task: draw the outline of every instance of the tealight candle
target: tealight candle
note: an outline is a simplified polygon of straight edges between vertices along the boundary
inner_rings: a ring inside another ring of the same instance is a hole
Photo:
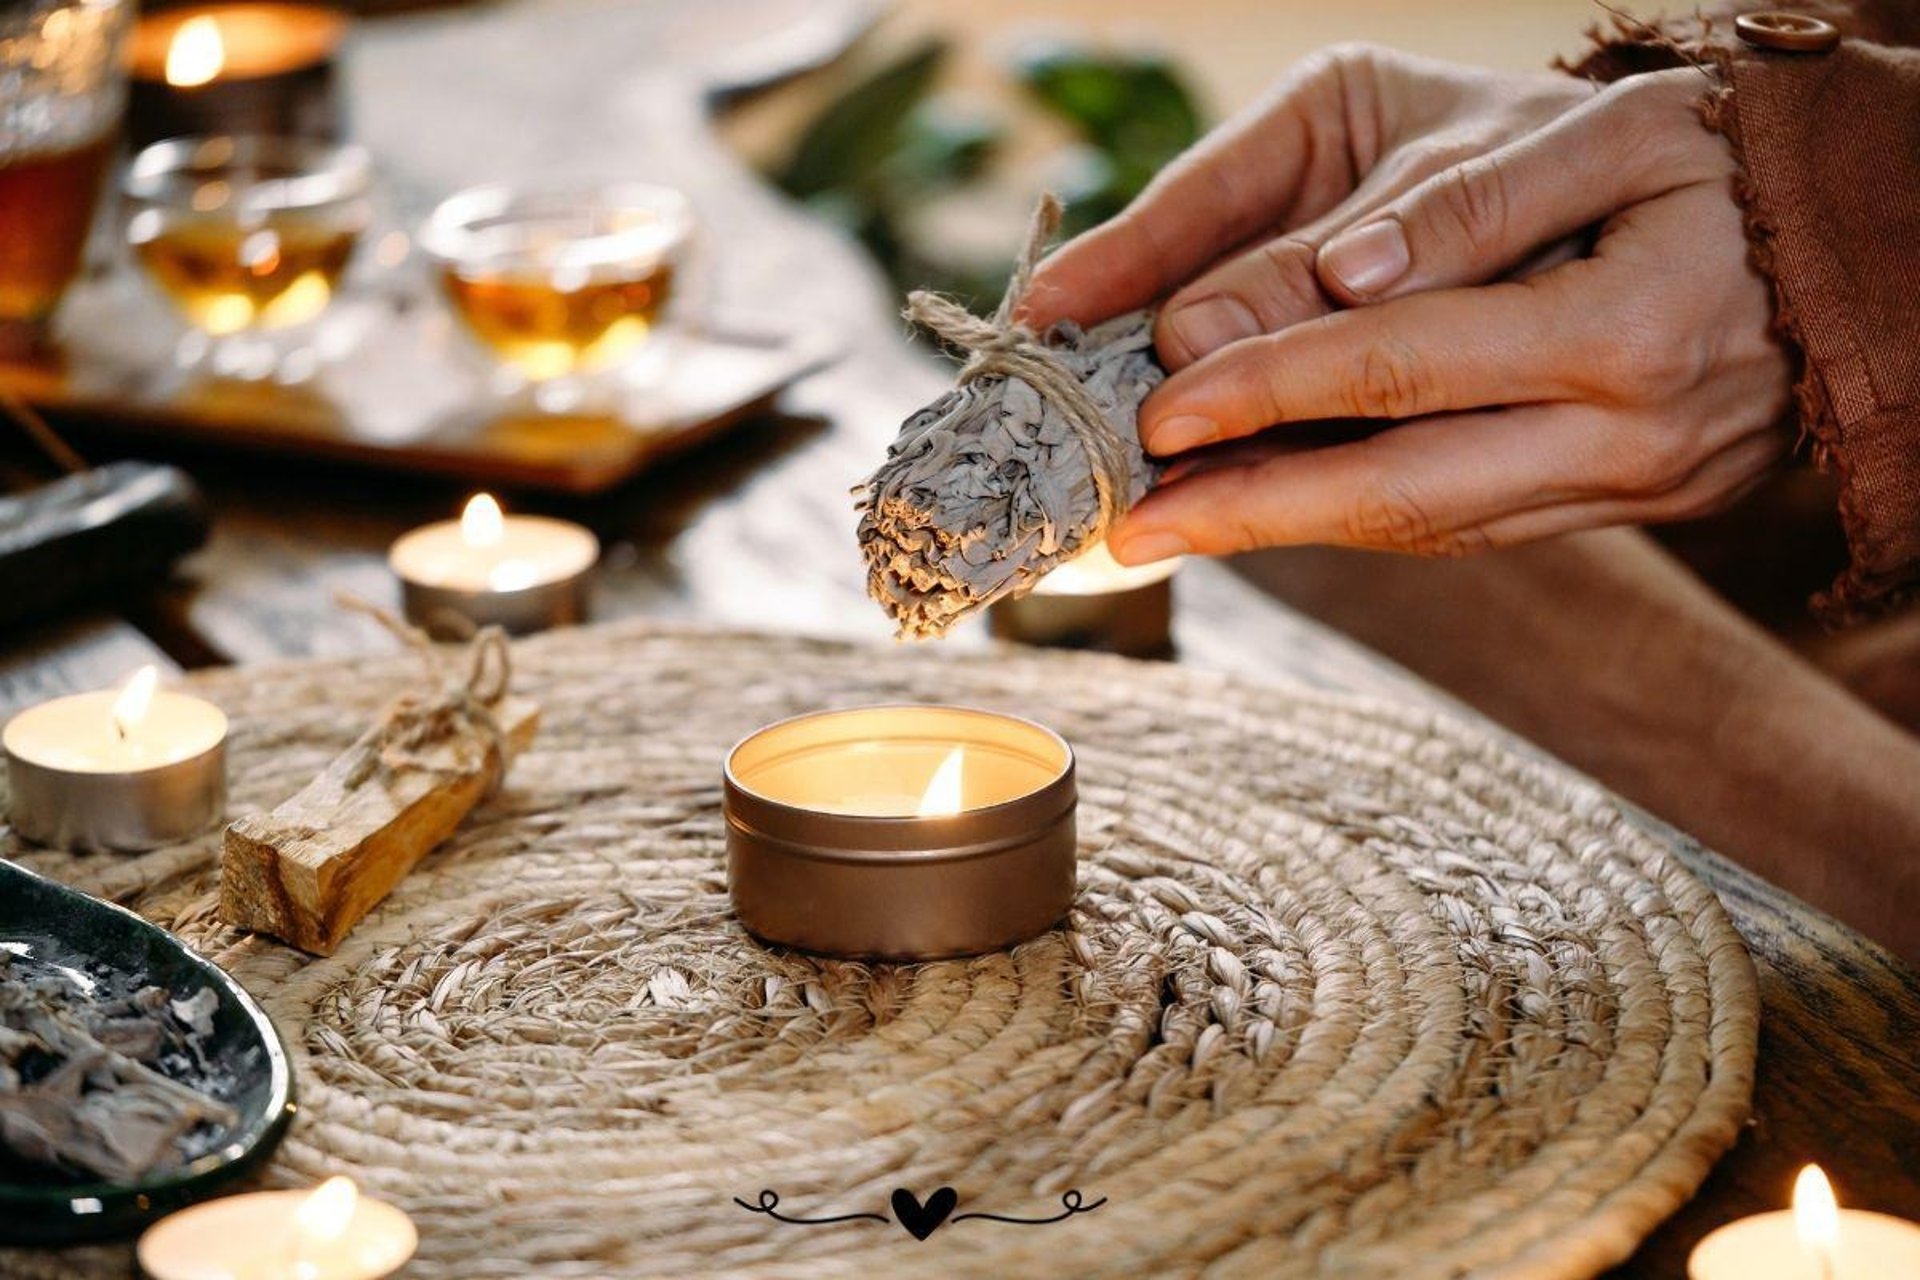
[[[68,696],[37,705],[14,716],[0,735],[8,761],[11,823],[22,836],[39,843],[78,850],[143,850],[190,838],[216,824],[224,814],[226,716],[213,704],[185,694],[157,689],[158,671],[146,666],[123,689]]]
[[[388,561],[402,583],[406,618],[437,636],[459,638],[468,627],[498,625],[517,635],[585,620],[590,573],[600,554],[598,541],[589,530],[572,522],[542,517],[503,514],[496,500],[484,493],[471,498],[459,520],[438,522],[407,533],[393,544]]]
[[[346,15],[328,7],[277,0],[241,0],[168,8],[140,19],[132,39],[128,126],[135,150],[169,137],[229,134],[268,135],[335,140],[339,127],[332,72],[333,57],[347,30]]]
[[[402,1267],[418,1247],[417,1231],[410,1219],[397,1207],[361,1196],[351,1179],[335,1176],[312,1191],[271,1191],[216,1198],[170,1216],[151,1227],[138,1242],[137,1259],[142,1272],[153,1280],[379,1280]]]
[[[724,783],[731,900],[744,927],[763,940],[833,955],[916,961],[973,954],[1013,945],[1053,926],[1066,914],[1075,893],[1075,770],[1071,748],[1051,730],[1013,717],[955,706],[882,706],[810,714],[764,728],[739,743],[727,757]]]
[[[1920,1225],[1880,1213],[1839,1208],[1828,1180],[1817,1165],[1803,1168],[1795,1184],[1791,1210],[1756,1215],[1725,1225],[1705,1237],[1688,1258],[1689,1280],[1907,1280],[1920,1275]]]
[[[1047,573],[1026,596],[996,602],[989,610],[989,631],[997,638],[1040,646],[1093,650],[1147,658],[1171,655],[1172,577],[1180,565],[1178,558],[1137,566],[1120,566],[1103,542]]]

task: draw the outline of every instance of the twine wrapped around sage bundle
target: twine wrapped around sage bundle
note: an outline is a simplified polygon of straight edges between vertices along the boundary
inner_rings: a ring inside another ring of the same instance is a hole
[[[859,541],[868,564],[868,592],[894,618],[901,638],[938,637],[965,616],[1000,599],[1025,595],[1050,569],[1103,541],[1110,526],[1147,492],[1155,474],[1137,439],[1138,405],[1165,376],[1152,351],[1153,312],[1136,311],[1085,330],[1067,321],[1038,336],[1012,319],[1039,259],[1058,226],[1061,205],[1049,194],[1036,209],[1025,247],[994,317],[981,320],[945,297],[919,290],[910,296],[906,316],[969,355],[952,391],[906,420],[882,464],[860,488]]]

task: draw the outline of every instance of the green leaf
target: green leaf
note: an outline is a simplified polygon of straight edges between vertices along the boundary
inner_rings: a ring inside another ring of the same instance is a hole
[[[803,133],[786,165],[773,178],[788,193],[802,199],[838,188],[863,188],[872,184],[889,157],[899,148],[907,119],[929,90],[947,50],[945,42],[932,39],[863,80],[824,108]]]
[[[970,110],[937,97],[922,102],[906,120],[895,151],[884,161],[882,178],[897,198],[912,200],[978,178],[1005,134],[999,122],[976,110]]]

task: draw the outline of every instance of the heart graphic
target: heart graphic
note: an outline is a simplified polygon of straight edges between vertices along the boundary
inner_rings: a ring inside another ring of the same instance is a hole
[[[943,1186],[931,1193],[924,1204],[907,1188],[898,1188],[892,1193],[891,1206],[895,1217],[904,1228],[918,1240],[924,1241],[947,1219],[957,1205],[958,1199],[956,1191],[951,1186]]]

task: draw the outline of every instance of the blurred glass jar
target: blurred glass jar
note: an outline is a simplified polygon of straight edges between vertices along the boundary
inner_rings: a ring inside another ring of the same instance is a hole
[[[39,344],[59,300],[79,271],[103,178],[116,142],[127,91],[123,51],[132,16],[132,0],[31,0],[0,6],[0,355],[27,353]]]
[[[694,217],[686,197],[670,188],[634,182],[592,187],[518,188],[494,184],[462,191],[441,203],[423,225],[418,242],[432,260],[447,298],[465,327],[493,356],[533,384],[574,383],[613,371],[635,359],[667,320],[694,232]]]
[[[197,329],[217,340],[300,325],[316,320],[334,298],[358,240],[370,222],[371,161],[364,149],[303,139],[260,136],[171,139],[148,147],[134,159],[122,183],[129,210],[127,238],[137,260],[179,313]]]

